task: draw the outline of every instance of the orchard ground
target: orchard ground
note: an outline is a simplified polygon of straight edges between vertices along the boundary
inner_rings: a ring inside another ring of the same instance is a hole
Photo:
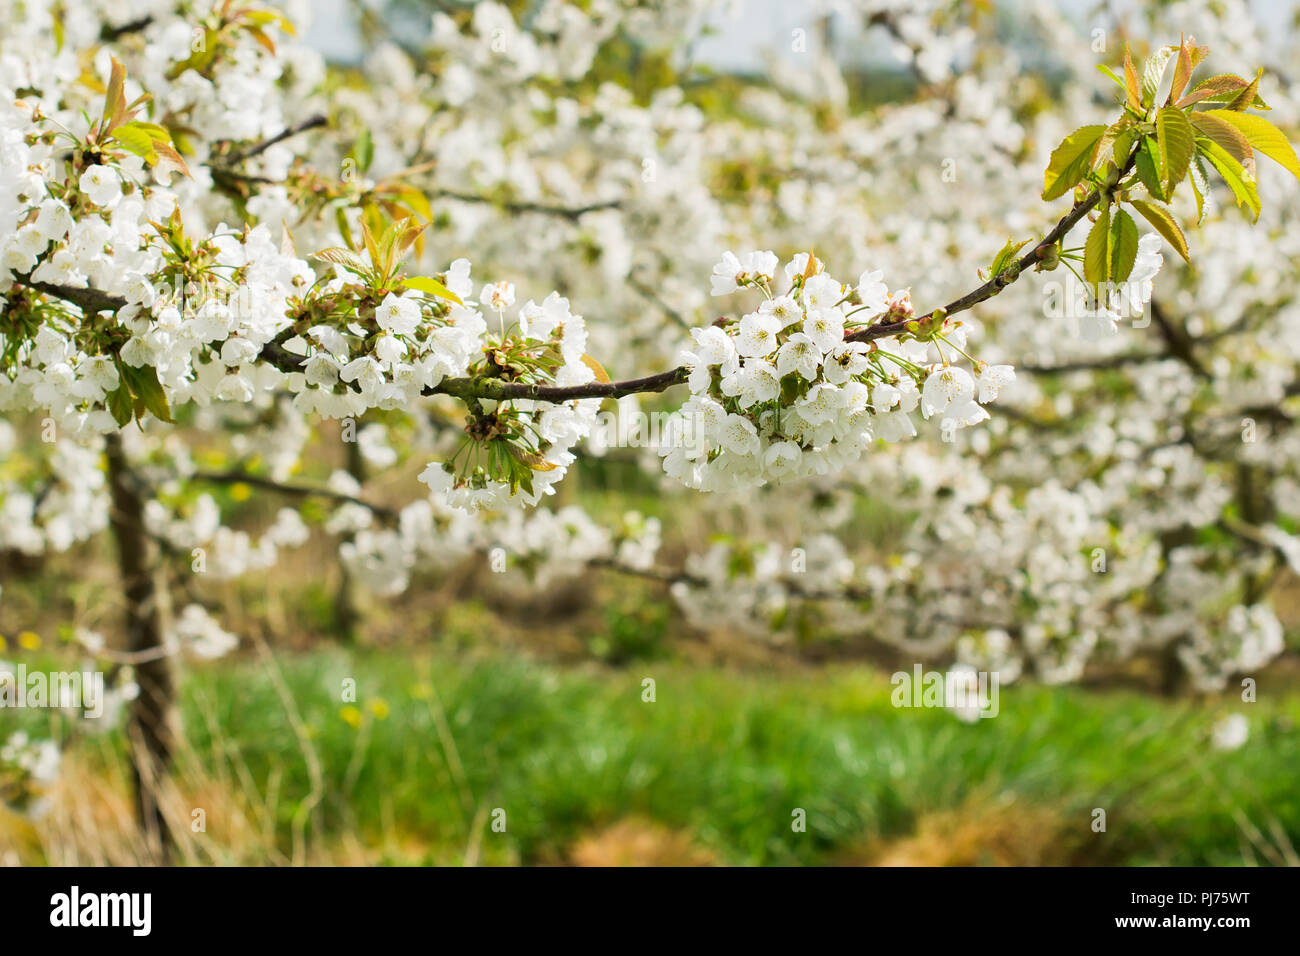
[[[1140,666],[1107,676],[1106,687],[1003,686],[998,717],[964,724],[947,710],[894,708],[886,672],[837,658],[834,640],[782,645],[687,628],[658,584],[621,578],[576,579],[524,600],[473,566],[364,609],[367,630],[349,644],[336,634],[336,582],[311,547],[263,579],[213,589],[228,622],[250,638],[237,656],[188,666],[181,688],[186,741],[168,800],[183,863],[593,864],[1296,864],[1300,807],[1292,769],[1300,759],[1300,669],[1290,657],[1259,676],[1255,703],[1243,703],[1238,687],[1219,695],[1158,697]],[[29,864],[140,863],[121,730],[72,740],[44,813],[32,821],[7,811],[0,818],[0,860]],[[113,567],[89,546],[6,585],[9,607],[49,622],[38,648],[10,637],[4,656],[33,670],[70,668],[78,658],[60,648],[58,621],[74,606],[114,610]],[[1249,735],[1236,750],[1213,746],[1214,733],[1232,714],[1245,717]],[[45,711],[10,711],[5,720],[47,736],[54,722]],[[587,475],[590,492],[618,482],[599,469]],[[1285,607],[1291,636],[1300,617],[1294,599]],[[867,520],[881,528],[895,520],[883,509]]]

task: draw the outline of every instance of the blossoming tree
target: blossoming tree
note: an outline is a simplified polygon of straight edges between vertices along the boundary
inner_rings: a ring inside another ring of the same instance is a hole
[[[1130,25],[1133,53],[1064,34],[1049,9],[1031,4],[1025,23],[1068,79],[1057,97],[1023,77],[991,25],[967,22],[944,5],[913,15],[867,0],[848,11],[862,35],[883,35],[917,75],[910,100],[861,109],[828,49],[737,93],[695,95],[693,67],[664,51],[695,30],[710,4],[545,4],[527,20],[492,2],[434,15],[427,44],[414,49],[379,35],[359,79],[331,69],[294,38],[308,5],[154,2],[121,19],[116,3],[0,4],[0,355],[0,447],[32,464],[0,472],[0,549],[35,557],[111,532],[123,577],[127,640],[117,650],[78,630],[85,652],[122,666],[142,822],[165,833],[155,791],[173,748],[174,652],[214,656],[235,646],[194,583],[262,571],[312,533],[297,506],[314,501],[355,585],[394,595],[422,570],[503,554],[539,582],[598,569],[662,580],[694,623],[742,625],[771,640],[816,627],[878,661],[954,661],[1057,682],[1142,654],[1159,660],[1168,685],[1215,686],[1266,663],[1283,645],[1269,590],[1300,563],[1300,451],[1287,403],[1298,393],[1297,235],[1285,227],[1300,165],[1284,133],[1295,108],[1273,96],[1252,37],[1217,38],[1209,7],[1183,4],[1186,22]],[[649,444],[625,426],[649,409],[665,413],[654,446],[628,449],[668,496],[687,495],[727,537],[671,566],[658,557],[662,526],[636,513],[606,528],[576,505],[545,507],[579,459]],[[275,521],[257,533],[232,528],[213,489],[237,483],[285,502]],[[894,540],[864,540],[853,509],[864,498],[886,502],[907,520]],[[426,490],[410,501],[382,504],[367,489],[368,474],[406,469]],[[341,438],[346,464],[315,484],[292,476],[321,452],[322,435]],[[657,72],[615,69],[630,42]],[[224,446],[221,469],[195,460],[202,441]],[[1170,252],[1200,268],[1162,269]]]

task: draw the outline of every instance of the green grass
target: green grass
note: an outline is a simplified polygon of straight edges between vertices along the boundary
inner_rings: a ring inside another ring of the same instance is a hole
[[[322,766],[324,798],[316,813],[316,840],[354,829],[369,841],[396,830],[441,850],[431,857],[443,863],[464,850],[478,816],[486,859],[556,860],[582,832],[634,815],[687,829],[729,863],[827,863],[873,839],[907,835],[925,814],[1011,799],[1059,811],[1079,858],[1092,862],[1222,864],[1243,863],[1241,815],[1265,833],[1272,825],[1300,844],[1300,798],[1293,769],[1300,765],[1300,697],[1262,695],[1261,703],[1171,703],[1136,694],[1033,687],[1002,688],[1000,716],[966,726],[944,711],[893,708],[885,679],[856,669],[794,676],[742,674],[650,661],[621,670],[565,669],[498,657],[473,660],[364,653],[326,652],[280,659],[280,667]],[[186,729],[195,753],[208,767],[243,762],[259,790],[279,773],[278,816],[286,826],[310,790],[308,768],[284,705],[262,664],[246,661],[198,668],[185,683]],[[1235,708],[1250,718],[1251,740],[1235,753],[1217,752],[1206,743],[1214,720]],[[345,678],[355,679],[362,729],[344,719],[341,692]],[[507,832],[492,834],[482,817],[498,807],[506,810]],[[1091,832],[1092,809],[1106,809],[1107,833]],[[791,832],[793,809],[807,810],[807,833]],[[644,677],[656,680],[656,702],[641,701]]]

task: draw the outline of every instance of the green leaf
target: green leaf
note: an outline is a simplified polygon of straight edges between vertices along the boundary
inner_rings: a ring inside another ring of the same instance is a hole
[[[106,406],[119,426],[124,427],[133,419],[133,399],[124,379],[119,376],[120,382],[118,388],[106,395]]]
[[[403,284],[409,288],[452,301],[463,306],[463,301],[455,294],[449,290],[441,283],[434,279],[426,277],[409,277],[402,280]]]
[[[407,185],[399,188],[396,194],[401,201],[427,223],[433,219],[432,209],[427,196],[416,187]]]
[[[1110,221],[1108,259],[1108,277],[1110,281],[1118,283],[1127,280],[1132,271],[1136,257],[1138,245],[1138,234],[1136,224],[1130,215],[1118,207]]]
[[[1091,167],[1094,171],[1103,169],[1109,161],[1117,166],[1126,158],[1137,135],[1136,126],[1127,113],[1123,118],[1110,126],[1099,140],[1093,152]]]
[[[1166,46],[1155,51],[1148,57],[1143,70],[1141,89],[1143,103],[1153,103],[1170,59],[1177,51],[1178,47]]]
[[[1258,87],[1262,76],[1262,68],[1253,81],[1240,93],[1228,103],[1228,109],[1234,111],[1242,111],[1252,105],[1257,96]]]
[[[1208,178],[1200,154],[1194,158],[1189,168],[1189,180],[1191,184],[1197,207],[1197,225],[1199,226],[1204,219],[1205,209],[1205,198],[1208,193]]]
[[[296,30],[292,22],[282,14],[277,11],[269,10],[247,10],[242,13],[242,19],[256,26],[262,27],[274,24],[290,35],[296,35]]]
[[[1093,286],[1109,281],[1109,271],[1111,260],[1109,247],[1110,241],[1110,206],[1102,207],[1100,215],[1087,236],[1084,253],[1084,279]]]
[[[1067,136],[1052,153],[1044,177],[1044,189],[1042,197],[1045,201],[1059,198],[1080,182],[1091,168],[1093,150],[1107,129],[1102,125],[1089,125],[1076,130]]]
[[[370,258],[372,267],[377,270],[384,269],[385,258],[376,241],[369,225],[363,216],[362,224],[362,235],[364,247]]]
[[[1130,205],[1150,223],[1180,255],[1186,261],[1190,261],[1186,239],[1175,219],[1166,207],[1139,200],[1131,200]]]
[[[1230,104],[1235,102],[1232,94],[1223,94],[1206,98],[1201,102],[1208,103],[1221,103]],[[1271,107],[1266,104],[1258,94],[1255,94],[1253,101],[1249,104],[1249,108],[1265,111],[1271,111]]]
[[[1029,240],[1014,242],[1010,238],[995,256],[986,274],[988,279],[995,278],[1003,273],[1012,263],[1016,254]]]
[[[1258,220],[1261,206],[1254,178],[1225,150],[1209,139],[1201,138],[1196,142],[1200,153],[1213,165],[1233,193],[1238,207],[1245,205],[1252,211],[1254,220]]]
[[[536,471],[554,471],[557,466],[545,459],[542,455],[529,449],[520,447],[513,443],[508,443],[506,448],[510,455],[516,460]]]
[[[171,142],[171,134],[166,128],[160,125],[140,120],[134,120],[131,122],[123,125],[118,131],[129,128],[139,130],[146,133],[153,139],[167,142]]]
[[[1226,121],[1219,116],[1225,111],[1207,111],[1194,113],[1191,117],[1192,123],[1203,136],[1213,141],[1226,151],[1254,176],[1257,172],[1253,150],[1245,135],[1233,124]],[[1227,113],[1231,116],[1241,116],[1247,114]]]
[[[1185,178],[1188,166],[1195,151],[1195,131],[1184,112],[1174,107],[1165,107],[1157,114],[1156,125],[1160,149],[1163,182],[1166,196],[1171,196],[1175,187]]]
[[[374,144],[369,128],[363,128],[353,147],[352,154],[360,171],[365,173],[371,167],[374,157]]]
[[[112,138],[124,148],[145,160],[150,167],[158,162],[158,155],[155,149],[154,140],[144,129],[134,128],[136,124],[124,124],[113,132]]]
[[[1123,89],[1125,88],[1125,82],[1117,75],[1107,66],[1103,64],[1097,64],[1097,69],[1112,80]]]
[[[338,205],[335,209],[335,215],[336,225],[339,230],[341,236],[347,244],[350,249],[345,251],[355,250],[355,241],[352,236],[351,230],[344,205]]]
[[[1136,170],[1139,180],[1146,188],[1149,194],[1155,198],[1162,200],[1167,198],[1162,182],[1162,164],[1157,143],[1153,137],[1147,136],[1143,140],[1136,157]]]
[[[1214,118],[1230,125],[1242,134],[1252,147],[1263,153],[1300,179],[1300,160],[1284,134],[1269,121],[1256,115],[1228,110],[1209,110],[1200,115],[1209,118]]]
[[[312,257],[330,263],[341,265],[356,273],[361,274],[367,271],[364,262],[358,255],[347,249],[340,247],[331,247],[314,253]]]
[[[156,369],[152,366],[133,367],[123,362],[118,362],[119,377],[129,388],[133,396],[138,418],[142,407],[164,422],[174,423],[164,389],[158,379]]]

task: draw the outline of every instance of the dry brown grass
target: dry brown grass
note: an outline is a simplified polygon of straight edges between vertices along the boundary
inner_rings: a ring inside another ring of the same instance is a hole
[[[1090,834],[1086,821],[1067,820],[1059,811],[1020,803],[972,804],[960,810],[933,813],[922,817],[912,834],[898,839],[872,841],[861,851],[848,855],[842,862],[849,864],[889,867],[898,866],[1034,866],[1077,865],[1088,862],[1086,837]]]
[[[102,764],[73,749],[66,755],[62,773],[45,796],[44,811],[33,820],[8,811],[0,815],[0,859],[19,865],[94,866],[158,865],[160,860],[135,823],[130,784],[122,761]],[[259,815],[241,796],[213,776],[183,766],[162,789],[163,810],[177,844],[171,862],[179,864],[261,864],[279,861],[280,855]],[[203,810],[203,830],[197,830],[196,810]]]
[[[569,852],[569,860],[573,865],[585,867],[664,866],[716,866],[719,861],[713,852],[698,844],[689,832],[669,828],[661,824],[637,818],[629,818],[580,838]]]

